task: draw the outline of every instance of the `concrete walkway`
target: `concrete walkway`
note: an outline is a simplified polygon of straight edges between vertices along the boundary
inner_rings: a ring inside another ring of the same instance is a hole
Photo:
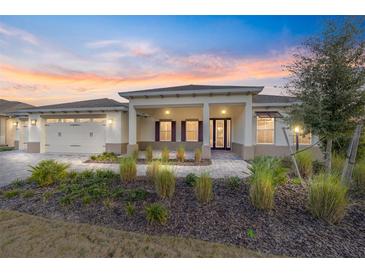
[[[118,164],[106,164],[84,163],[89,157],[89,155],[57,154],[42,154],[36,153],[34,154],[17,151],[10,151],[6,152],[0,152],[0,186],[6,185],[17,179],[26,179],[30,174],[29,169],[29,165],[36,165],[40,160],[51,159],[71,164],[70,169],[75,170],[96,169],[101,168],[114,170],[115,172],[119,172],[119,168]],[[208,166],[172,166],[178,177],[184,177],[189,173],[199,174],[202,172],[208,172],[214,178],[222,178],[230,176],[238,176],[243,178],[248,176],[247,162],[241,159],[232,153],[227,151],[212,151],[212,165]],[[137,172],[139,176],[145,175],[147,165],[138,165]],[[186,157],[191,158],[192,154],[188,153]]]

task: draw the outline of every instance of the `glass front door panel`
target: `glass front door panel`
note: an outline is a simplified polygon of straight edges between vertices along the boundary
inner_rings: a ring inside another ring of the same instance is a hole
[[[216,120],[216,140],[215,147],[218,148],[224,148],[225,131],[224,128],[224,120]]]
[[[231,120],[227,120],[227,131],[226,129],[227,134],[227,138],[226,147],[229,148],[231,147]]]
[[[213,120],[210,120],[210,147],[213,147],[213,137],[214,127],[213,129],[214,125]]]

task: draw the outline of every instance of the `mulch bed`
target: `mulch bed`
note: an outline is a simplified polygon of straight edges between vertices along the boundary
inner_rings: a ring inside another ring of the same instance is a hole
[[[153,186],[144,178],[139,178],[134,184],[125,185],[116,181],[115,185],[123,185],[127,188],[142,187],[150,193],[144,201],[135,202],[137,211],[134,216],[128,217],[124,209],[126,201],[116,200],[111,207],[105,206],[103,202],[97,202],[85,205],[79,202],[69,206],[62,206],[59,202],[61,194],[57,194],[46,201],[42,198],[42,193],[57,187],[37,188],[34,184],[22,186],[25,188],[33,188],[37,194],[30,198],[15,197],[10,199],[0,196],[0,208],[14,210],[51,218],[58,218],[71,221],[107,226],[128,231],[133,231],[156,235],[162,234],[195,238],[215,242],[229,243],[242,246],[265,253],[287,256],[304,257],[365,257],[365,200],[352,201],[347,213],[342,222],[337,225],[331,225],[312,217],[306,208],[306,196],[304,191],[300,186],[289,184],[279,187],[276,196],[274,209],[270,212],[266,212],[256,209],[251,205],[248,193],[248,184],[243,184],[236,190],[231,189],[221,180],[214,180],[214,200],[206,205],[202,205],[197,202],[193,189],[185,184],[182,179],[178,179],[174,196],[171,200],[161,201],[169,208],[170,216],[166,225],[149,225],[145,219],[144,206],[150,203],[160,201],[154,191]],[[256,233],[252,239],[246,233],[251,229]],[[11,189],[10,185],[1,190]]]
[[[179,162],[175,159],[170,159],[168,162],[169,165],[184,166],[207,166],[212,164],[211,160],[206,159],[202,160],[199,162],[195,162],[195,160],[191,159],[187,159],[183,162]],[[119,164],[119,162],[117,161],[101,161],[88,159],[88,160],[85,161],[85,163],[93,163],[112,164]],[[137,162],[137,164],[148,164],[147,160],[143,159],[138,159]],[[161,160],[159,159],[153,159],[156,160]]]

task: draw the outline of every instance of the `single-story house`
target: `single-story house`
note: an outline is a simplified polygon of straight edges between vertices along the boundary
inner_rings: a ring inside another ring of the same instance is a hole
[[[118,153],[131,153],[137,149],[144,150],[149,144],[155,149],[161,149],[164,145],[174,150],[182,143],[187,150],[202,148],[203,158],[210,158],[212,149],[230,150],[245,159],[250,159],[258,155],[272,155],[281,156],[289,154],[282,128],[286,126],[284,119],[288,107],[299,102],[295,98],[284,96],[262,95],[258,94],[263,90],[263,86],[224,86],[202,85],[187,85],[181,86],[124,92],[118,94],[129,102],[122,103],[109,99],[100,99],[36,107],[19,110],[13,113],[13,119],[16,126],[15,143],[18,148],[30,152],[55,153],[98,153],[106,151]],[[310,145],[317,141],[317,137],[309,135],[299,137],[300,145],[305,146]],[[293,142],[293,136],[290,134],[290,141]]]

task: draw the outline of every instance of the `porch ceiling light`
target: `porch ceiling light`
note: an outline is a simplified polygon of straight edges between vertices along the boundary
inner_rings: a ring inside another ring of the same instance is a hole
[[[113,120],[112,119],[108,119],[108,123],[109,125],[113,124]]]
[[[16,122],[13,122],[13,126],[18,126],[18,122],[14,121]]]
[[[165,113],[165,114],[169,115],[170,114],[170,110],[166,110]]]
[[[37,121],[36,119],[32,119],[31,121],[31,125],[36,125]]]
[[[221,112],[222,114],[226,114],[226,110],[222,110]]]

